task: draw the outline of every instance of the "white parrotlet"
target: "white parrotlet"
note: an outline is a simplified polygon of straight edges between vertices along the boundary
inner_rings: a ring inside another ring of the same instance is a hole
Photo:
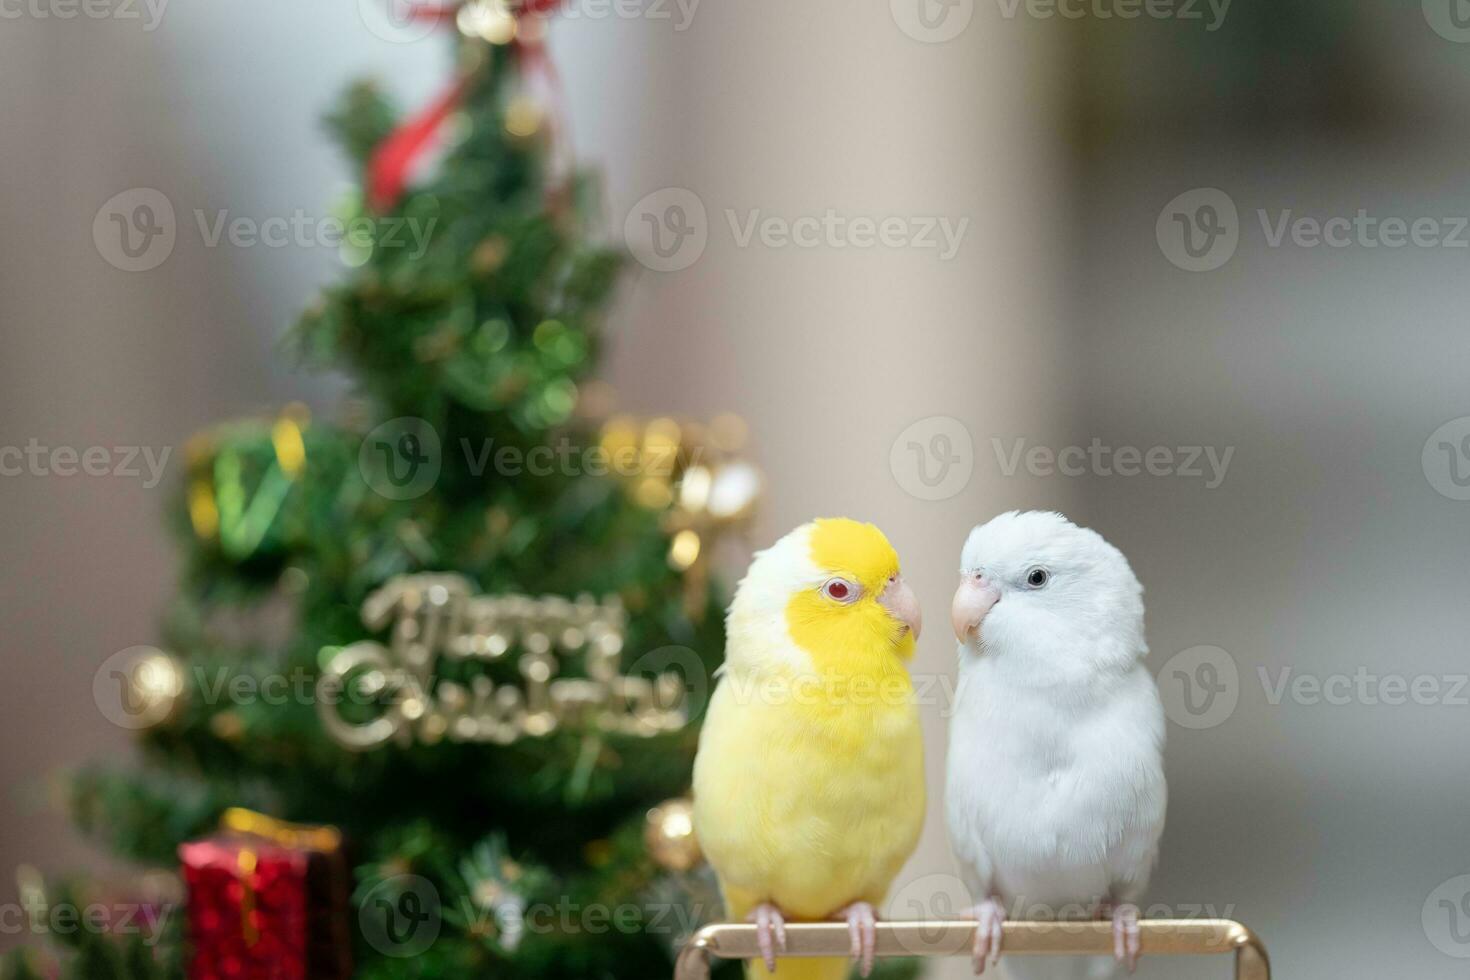
[[[1004,918],[1112,918],[1115,958],[1133,970],[1140,951],[1137,902],[1149,881],[1165,819],[1166,787],[1162,761],[1165,721],[1156,686],[1146,667],[1142,588],[1123,554],[1092,530],[1078,527],[1056,512],[1007,512],[974,529],[962,549],[961,582],[951,606],[959,646],[959,680],[950,727],[946,809],[951,845],[976,906],[975,971],[979,973],[999,959]]]

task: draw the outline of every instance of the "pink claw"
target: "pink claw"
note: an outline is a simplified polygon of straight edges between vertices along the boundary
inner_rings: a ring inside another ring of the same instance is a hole
[[[1116,962],[1125,964],[1130,975],[1135,971],[1141,951],[1141,933],[1139,923],[1139,910],[1136,905],[1125,903],[1113,907],[1111,915],[1113,928],[1114,954]]]
[[[973,950],[973,962],[974,970],[977,975],[983,974],[988,965],[993,966],[999,961],[1003,939],[1003,925],[1006,917],[1004,907],[994,898],[989,898],[968,911],[966,918],[972,918],[977,922]]]
[[[753,910],[747,920],[756,924],[758,943],[767,972],[776,973],[776,951],[785,952],[787,943],[786,924],[781,911],[772,903],[762,903]]]
[[[865,979],[871,974],[876,954],[876,915],[873,906],[866,902],[855,902],[839,913],[839,917],[846,920],[851,938],[850,955],[860,963],[860,975]]]

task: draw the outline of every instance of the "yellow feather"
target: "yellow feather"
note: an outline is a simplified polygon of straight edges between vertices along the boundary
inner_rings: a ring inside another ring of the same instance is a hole
[[[810,582],[803,580],[791,589],[781,624],[731,614],[726,671],[711,701],[694,770],[695,821],[701,845],[720,876],[731,920],[742,920],[759,902],[772,901],[791,920],[827,920],[855,901],[880,905],[892,880],[917,843],[925,808],[921,733],[911,683],[902,663],[904,640],[871,596],[842,609],[814,601]],[[840,564],[818,544],[807,552],[819,573],[850,575],[872,593],[897,569],[897,558],[875,527],[841,522],[867,531],[859,534],[844,526]],[[846,977],[847,961],[791,960],[780,963],[781,980]],[[758,561],[741,590],[778,586],[758,576],[783,573],[782,566],[761,568]],[[803,529],[813,545],[823,539],[819,525]],[[760,964],[754,962],[751,977],[766,976]]]

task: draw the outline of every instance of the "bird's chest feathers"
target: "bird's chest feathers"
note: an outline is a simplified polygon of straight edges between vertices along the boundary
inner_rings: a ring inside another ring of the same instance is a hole
[[[952,728],[950,802],[961,822],[972,825],[989,846],[1024,864],[1073,860],[1085,863],[1100,859],[1126,836],[1138,820],[1138,796],[1150,774],[1156,750],[1145,740],[1135,737],[1106,712],[1083,707],[1063,711],[1043,697],[1004,690],[1001,686],[963,684]]]
[[[913,688],[907,672],[897,665],[892,671],[853,674],[833,671],[791,674],[774,681],[774,702],[787,702],[776,724],[783,733],[780,748],[798,755],[809,755],[826,761],[827,774],[813,773],[814,779],[846,779],[849,767],[880,776],[895,767],[912,767],[918,727]]]
[[[799,707],[795,713],[793,734],[803,744],[791,746],[797,753],[809,753],[825,761],[829,767],[826,774],[814,773],[815,778],[839,782],[851,779],[848,770],[855,770],[878,780],[884,779],[896,769],[913,767],[917,718],[913,707],[906,699],[903,704],[854,703],[836,709],[830,704]]]
[[[799,800],[793,800],[793,817],[803,814],[817,821],[856,822],[911,805],[895,796],[913,797],[923,749],[912,684],[906,670],[891,654],[874,669],[856,671],[833,668],[785,672],[769,680],[762,728],[771,733],[766,745],[771,766],[786,769],[800,789]]]
[[[781,739],[772,746],[772,771],[773,791],[764,803],[771,826],[785,828],[781,878],[792,875],[785,887],[799,891],[806,879],[837,881],[856,897],[884,888],[916,841],[924,809],[922,743],[917,714],[905,673],[903,686],[874,686],[854,678],[832,678],[813,697],[792,705],[784,715]]]
[[[916,721],[913,685],[904,664],[894,655],[892,641],[883,632],[859,621],[802,626],[794,619],[788,623],[798,654],[799,668],[774,671],[768,678],[780,695],[788,698],[796,724],[808,730],[808,736],[822,740],[827,751],[872,751],[896,734]]]

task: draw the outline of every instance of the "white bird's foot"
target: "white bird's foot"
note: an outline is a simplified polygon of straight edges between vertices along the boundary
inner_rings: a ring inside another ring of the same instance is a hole
[[[1006,917],[1004,908],[996,898],[989,898],[964,913],[964,917],[975,920],[977,924],[973,948],[973,964],[976,975],[982,974],[988,965],[992,966],[999,962],[1003,938],[1003,927]]]
[[[876,915],[873,906],[866,902],[856,902],[839,912],[838,916],[847,922],[851,939],[850,955],[859,962],[860,975],[865,979],[872,973],[876,952]]]
[[[762,903],[756,907],[748,917],[747,921],[755,923],[757,930],[758,943],[766,969],[771,973],[776,973],[776,951],[785,952],[787,942],[786,925],[783,914],[773,903]]]
[[[1110,914],[1113,930],[1114,952],[1115,960],[1119,963],[1125,965],[1130,975],[1135,971],[1141,950],[1141,935],[1139,923],[1139,909],[1135,904],[1123,903],[1112,907]]]

